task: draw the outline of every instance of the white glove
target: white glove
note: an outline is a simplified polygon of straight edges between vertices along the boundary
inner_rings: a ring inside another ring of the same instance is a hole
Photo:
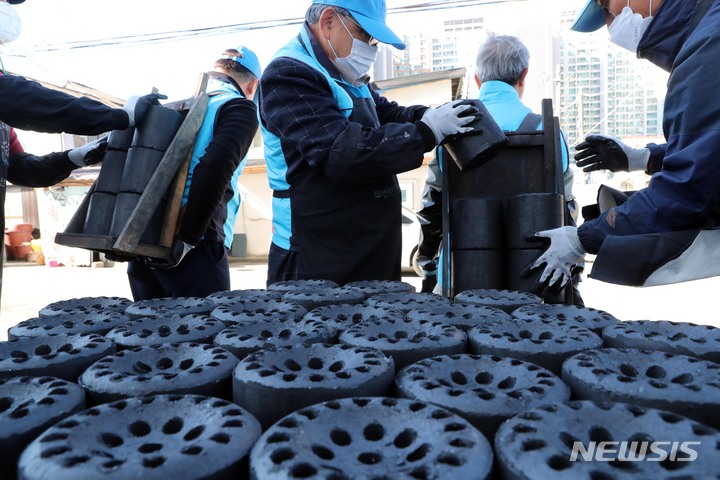
[[[72,149],[68,151],[68,156],[71,161],[80,167],[95,164],[102,161],[107,145],[107,137],[103,137],[79,147]]]
[[[650,150],[646,148],[636,148],[628,146],[618,138],[605,135],[588,135],[584,141],[575,147],[578,152],[575,156],[578,167],[586,167],[582,169],[587,172],[603,169],[614,171],[645,171],[650,157]]]
[[[147,112],[150,105],[160,105],[159,99],[167,99],[167,96],[157,93],[152,93],[142,96],[131,96],[122,108],[127,112],[129,119],[129,124],[128,129],[139,125]]]
[[[446,103],[436,108],[431,108],[426,111],[420,121],[426,124],[432,131],[436,140],[436,144],[441,144],[448,136],[460,133],[464,133],[473,131],[474,127],[466,127],[464,126],[474,121],[479,112],[472,101],[461,99]]]
[[[536,260],[530,268],[531,270],[539,267],[545,263],[545,268],[539,280],[541,284],[545,282],[547,286],[552,286],[559,282],[558,287],[563,288],[571,278],[571,269],[581,261],[586,253],[580,242],[577,232],[577,227],[565,226],[549,230],[542,231],[535,234],[536,237],[544,237],[550,239],[550,245],[546,251]]]

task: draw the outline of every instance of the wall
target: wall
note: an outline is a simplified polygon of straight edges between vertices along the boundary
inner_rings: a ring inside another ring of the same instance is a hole
[[[55,234],[64,232],[68,224],[73,217],[83,201],[90,186],[69,186],[67,187],[52,187],[36,189],[40,216],[40,224],[42,247],[46,260],[46,266],[52,266],[57,263],[67,266],[90,266],[93,258],[93,251],[85,249],[63,246],[54,242]]]
[[[268,185],[265,167],[261,166],[247,166],[239,178],[242,198],[241,207],[235,226],[234,234],[245,234],[247,243],[246,256],[253,258],[263,257],[267,256],[272,234],[272,213],[271,208],[272,192]]]

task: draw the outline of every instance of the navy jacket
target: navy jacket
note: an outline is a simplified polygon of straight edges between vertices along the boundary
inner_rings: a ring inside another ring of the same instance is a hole
[[[699,21],[694,17],[699,1],[664,0],[640,42],[638,55],[671,72],[664,108],[663,130],[667,143],[661,169],[651,179],[648,187],[631,196],[627,202],[580,226],[578,232],[583,247],[590,253],[597,253],[606,236],[670,232],[707,226],[720,203],[720,102],[717,98],[720,84],[720,0],[715,0]]]

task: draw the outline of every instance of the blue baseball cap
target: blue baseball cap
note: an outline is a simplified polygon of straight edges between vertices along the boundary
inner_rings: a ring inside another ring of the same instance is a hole
[[[220,58],[233,60],[247,69],[259,79],[261,75],[262,71],[257,55],[251,50],[243,46],[240,46],[235,49],[240,53],[236,56],[234,56],[223,54]]]
[[[579,32],[594,32],[606,25],[606,15],[602,8],[597,4],[595,0],[588,0],[588,1],[583,10],[575,21],[571,28],[571,30]]]
[[[382,43],[389,44],[402,51],[406,46],[402,41],[386,24],[386,4],[385,0],[312,0],[312,4],[320,4],[344,8],[350,12],[353,17],[368,34]]]

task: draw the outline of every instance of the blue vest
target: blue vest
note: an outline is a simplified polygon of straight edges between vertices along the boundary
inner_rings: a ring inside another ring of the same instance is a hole
[[[196,137],[181,205],[184,206],[187,202],[194,169],[199,163],[213,137],[214,128],[217,112],[225,103],[233,99],[245,97],[238,90],[228,83],[214,79],[210,79],[207,86],[209,101],[205,117]],[[234,226],[239,210],[241,199],[238,184],[238,179],[247,161],[247,153],[232,176],[229,186],[234,194],[227,205],[227,217],[223,226],[224,234],[224,244],[226,248],[230,249],[233,239]]]
[[[349,118],[353,111],[353,98],[372,98],[369,88],[365,85],[357,87],[335,78],[323,67],[314,54],[306,28],[301,28],[300,35],[302,42],[296,36],[277,52],[273,58],[286,57],[300,61],[324,75],[341,112]],[[282,149],[281,140],[275,135],[266,129],[261,120],[260,125],[263,138],[267,172],[270,187],[276,192],[282,192],[290,189],[290,185],[287,181],[287,164]],[[291,199],[286,196],[274,196],[272,201],[273,219],[273,243],[286,250],[290,250],[290,239],[292,235],[291,224]]]
[[[487,81],[482,84],[479,94],[479,99],[481,100],[500,128],[505,131],[514,131],[518,129],[528,113],[532,110],[522,103],[518,94],[514,87],[502,81]],[[567,171],[569,164],[569,155],[566,142],[561,131],[561,147],[562,165],[563,171]],[[542,121],[540,121],[535,130],[543,130]]]

